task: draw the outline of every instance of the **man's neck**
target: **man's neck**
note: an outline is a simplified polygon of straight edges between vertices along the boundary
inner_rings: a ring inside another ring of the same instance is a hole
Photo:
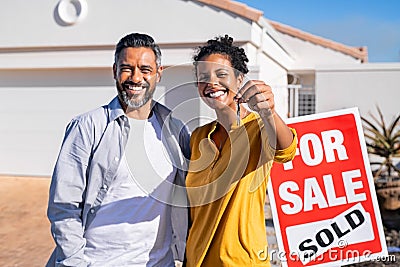
[[[125,113],[127,117],[139,120],[144,120],[149,118],[151,113],[151,105],[152,101],[151,100],[141,107],[137,109],[133,109],[128,107],[126,108]]]

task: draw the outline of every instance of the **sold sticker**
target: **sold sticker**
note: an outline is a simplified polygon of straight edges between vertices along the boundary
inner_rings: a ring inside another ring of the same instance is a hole
[[[369,214],[365,211],[360,203],[352,208],[340,214],[334,218],[305,224],[288,227],[286,230],[287,236],[293,236],[293,238],[289,240],[289,247],[290,251],[299,251],[300,259],[304,265],[315,258],[317,258],[331,248],[338,247],[345,245],[356,244],[362,242],[370,241],[374,239],[374,235],[372,227],[372,222]],[[345,239],[347,243],[341,243]]]
[[[352,108],[331,112],[293,118],[286,120],[287,124],[296,130],[298,135],[298,145],[295,158],[286,164],[273,164],[268,190],[280,253],[287,256],[281,260],[283,266],[336,266],[342,264],[349,264],[376,258],[387,254],[386,244],[366,148],[360,117],[357,108]]]

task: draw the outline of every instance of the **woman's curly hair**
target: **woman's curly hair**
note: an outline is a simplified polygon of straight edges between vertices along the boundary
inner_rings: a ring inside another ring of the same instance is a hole
[[[223,36],[225,37],[220,36],[213,39],[208,40],[206,45],[198,47],[196,53],[193,58],[193,63],[196,68],[198,63],[205,57],[213,54],[217,54],[226,55],[230,61],[232,66],[235,70],[235,75],[239,75],[239,73],[246,74],[248,73],[247,61],[249,61],[245,53],[244,49],[237,46],[233,44],[233,38],[227,35]],[[197,70],[195,70],[195,71],[197,75]]]

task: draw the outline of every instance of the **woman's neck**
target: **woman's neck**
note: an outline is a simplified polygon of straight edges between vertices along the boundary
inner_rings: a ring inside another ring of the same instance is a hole
[[[218,123],[226,129],[226,131],[229,131],[236,120],[236,112],[230,108],[228,106],[227,108],[218,110],[214,110],[216,111],[217,119]]]

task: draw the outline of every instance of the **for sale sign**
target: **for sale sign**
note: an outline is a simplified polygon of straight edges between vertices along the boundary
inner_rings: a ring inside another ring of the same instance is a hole
[[[295,158],[290,162],[283,164],[274,164],[271,173],[271,177],[268,189],[273,217],[277,235],[280,259],[284,266],[338,266],[373,259],[387,254],[387,249],[366,148],[359,114],[355,108],[288,119],[287,124],[298,132],[298,145]]]

